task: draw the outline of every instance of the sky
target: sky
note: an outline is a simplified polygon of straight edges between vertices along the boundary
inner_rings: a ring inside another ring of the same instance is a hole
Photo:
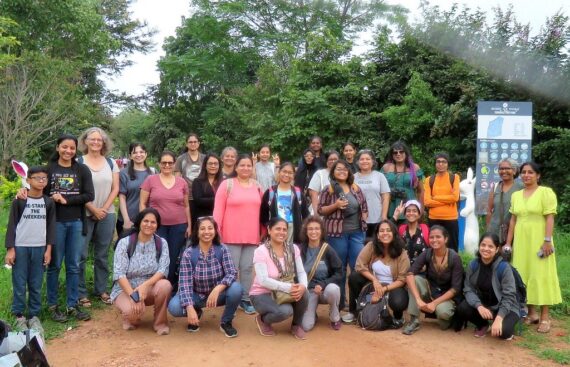
[[[154,50],[146,55],[135,53],[129,57],[134,63],[120,74],[112,79],[104,79],[107,86],[111,89],[131,95],[142,95],[148,87],[159,83],[159,75],[156,64],[160,57],[164,55],[162,44],[165,38],[174,35],[176,28],[180,25],[183,16],[190,17],[190,0],[136,0],[132,6],[133,17],[147,22],[151,28],[157,31],[153,38],[155,45]],[[570,15],[570,2],[566,0],[512,0],[511,3],[517,19],[524,24],[529,23],[531,27],[531,34],[538,32],[541,25],[545,23],[546,18],[561,10],[567,15]],[[430,0],[430,5],[438,5],[442,9],[449,9],[454,2],[460,4],[467,3],[472,8],[478,7],[482,10],[489,12],[499,4],[505,10],[508,2],[496,0],[479,0],[475,3],[458,0]],[[388,4],[399,4],[409,9],[411,21],[419,15],[418,8],[421,0],[388,0]],[[364,48],[370,35],[364,34],[356,43],[360,48]]]

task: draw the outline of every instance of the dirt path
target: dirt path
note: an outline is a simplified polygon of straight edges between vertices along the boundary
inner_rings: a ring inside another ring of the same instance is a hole
[[[139,330],[128,332],[122,330],[119,316],[113,308],[96,312],[92,320],[50,342],[48,348],[48,359],[53,366],[113,366],[117,367],[178,366],[238,367],[243,366],[384,366],[433,366],[554,366],[555,364],[536,358],[512,342],[505,342],[489,336],[482,339],[473,338],[471,329],[458,333],[440,331],[435,323],[429,321],[422,323],[422,329],[412,336],[404,336],[397,330],[378,332],[366,332],[352,325],[344,325],[340,331],[336,332],[329,328],[326,307],[320,306],[318,324],[305,341],[297,340],[288,333],[289,324],[285,322],[276,326],[277,336],[268,338],[259,335],[253,317],[239,311],[233,325],[239,330],[239,337],[232,339],[225,338],[218,328],[221,308],[206,312],[203,318],[200,331],[196,333],[186,333],[185,320],[171,318],[171,333],[167,336],[158,337],[151,329],[151,316],[148,311],[143,324]]]

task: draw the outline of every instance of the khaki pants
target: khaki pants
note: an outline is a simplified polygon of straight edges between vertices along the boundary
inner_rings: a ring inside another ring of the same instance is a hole
[[[445,327],[449,326],[449,322],[454,314],[455,312],[455,302],[451,300],[443,302],[436,306],[435,314],[440,324],[440,326]],[[425,302],[430,302],[433,300],[430,289],[429,283],[425,277],[416,275],[414,278],[416,286],[420,295],[420,298]],[[409,294],[409,300],[407,312],[412,316],[419,317],[420,313],[416,300],[410,290],[408,290]]]

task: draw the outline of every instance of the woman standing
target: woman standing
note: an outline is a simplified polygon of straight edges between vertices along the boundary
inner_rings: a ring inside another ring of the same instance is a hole
[[[44,194],[50,196],[56,204],[56,242],[52,249],[52,259],[48,266],[46,278],[48,311],[52,320],[58,322],[66,322],[69,316],[85,321],[90,319],[90,315],[82,310],[78,305],[79,301],[78,290],[81,252],[84,244],[83,230],[85,217],[84,205],[94,199],[94,192],[91,174],[88,168],[84,165],[76,162],[76,154],[78,142],[76,137],[64,134],[57,139],[55,152],[48,165],[48,183],[44,190]],[[66,312],[61,312],[58,307],[59,272],[64,259],[66,272]],[[27,199],[27,190],[24,188],[19,190],[17,197],[21,199]]]
[[[185,181],[180,177],[176,177],[173,172],[176,158],[173,152],[165,151],[160,155],[159,162],[161,170],[160,174],[147,177],[141,186],[140,195],[140,209],[141,211],[149,207],[155,208],[161,216],[162,225],[157,229],[158,235],[167,241],[169,248],[169,263],[168,280],[172,283],[176,282],[175,275],[177,259],[181,249],[185,243],[185,238],[189,237],[191,233],[191,216],[188,197],[188,187]]]
[[[221,165],[221,160],[215,154],[210,153],[205,156],[199,176],[194,181],[192,187],[192,192],[194,203],[194,211],[192,211],[192,217],[197,219],[205,216],[209,216],[213,215],[215,194],[222,180]]]
[[[107,289],[109,274],[108,258],[109,252],[109,246],[112,241],[115,227],[116,216],[114,203],[119,191],[119,169],[114,160],[105,157],[112,149],[112,143],[107,134],[101,128],[93,127],[84,132],[79,140],[79,148],[84,154],[80,159],[80,163],[84,163],[91,171],[95,193],[94,200],[86,204],[87,214],[85,243],[82,250],[80,266],[79,289],[80,304],[90,307],[85,279],[85,264],[88,256],[90,242],[93,246],[94,256],[94,292],[105,304],[112,304]]]
[[[356,158],[355,160],[356,154],[356,146],[351,142],[345,142],[342,146],[341,150],[343,155],[344,160],[350,165],[351,172],[355,175],[358,170],[358,166]]]
[[[346,271],[347,263],[354,272],[356,260],[363,247],[364,237],[367,227],[366,222],[368,215],[368,207],[363,193],[359,186],[354,183],[354,177],[347,162],[340,160],[332,166],[330,174],[330,183],[321,193],[318,209],[318,213],[324,217],[325,226],[327,234],[327,241],[341,258],[343,269],[343,279],[341,284],[346,284]],[[344,308],[345,300],[345,294],[344,287],[341,287],[341,302],[340,309]]]
[[[147,154],[146,147],[140,143],[131,143],[129,147],[130,157],[130,162],[120,173],[119,200],[119,206],[120,210],[117,222],[117,232],[119,236],[125,230],[132,228],[133,222],[139,212],[140,196],[140,186],[148,176],[155,173],[153,168],[148,167],[146,162]]]
[[[333,151],[329,151],[324,154],[324,156],[326,163],[326,168],[320,169],[316,171],[311,180],[309,184],[309,191],[311,199],[312,214],[316,214],[318,212],[319,198],[321,193],[329,184],[329,179],[332,166],[339,160],[340,156],[339,152]]]
[[[221,159],[223,163],[222,170],[222,174],[223,180],[231,177],[235,177],[235,171],[237,155],[237,150],[230,145],[222,150]]]
[[[422,205],[424,200],[424,189],[422,182],[424,175],[422,170],[413,160],[409,149],[405,143],[398,141],[391,146],[388,154],[385,159],[381,172],[386,176],[391,190],[391,199],[387,217],[392,218],[395,208],[399,205],[401,201],[414,200],[418,200]],[[397,220],[404,221],[403,215]]]
[[[516,285],[512,269],[500,256],[500,243],[496,234],[486,233],[481,237],[476,259],[472,260],[467,268],[464,289],[465,300],[458,306],[457,311],[461,319],[472,322],[476,327],[474,337],[484,337],[489,329],[489,321],[492,321],[491,334],[510,341],[513,337],[515,326],[519,319],[520,308],[516,295]]]
[[[510,158],[500,160],[498,167],[499,174],[502,179],[496,185],[492,186],[489,192],[488,205],[488,213],[486,216],[487,231],[497,235],[501,244],[506,242],[511,215],[509,211],[511,204],[511,197],[513,193],[522,189],[524,185],[520,182],[515,180],[518,176],[518,163]]]
[[[301,228],[303,220],[308,214],[303,196],[300,189],[292,185],[294,170],[293,164],[289,162],[284,162],[278,173],[279,181],[278,185],[273,186],[264,192],[261,203],[260,216],[260,223],[266,227],[272,217],[279,217],[287,221],[289,234],[287,239],[289,243],[300,243],[301,239]]]
[[[318,216],[310,216],[305,220],[302,230],[302,236],[303,240],[300,247],[305,271],[308,275],[308,281],[309,299],[307,309],[303,318],[302,326],[305,331],[311,330],[315,325],[317,308],[319,304],[328,304],[330,325],[333,330],[339,330],[341,326],[339,305],[340,301],[340,290],[342,275],[342,262],[334,250],[325,241],[325,233],[324,224]]]
[[[180,263],[180,272],[178,293],[170,300],[168,308],[170,313],[176,317],[186,316],[188,321],[187,330],[194,333],[199,330],[203,307],[214,308],[218,306],[225,306],[221,319],[220,330],[228,337],[236,337],[238,332],[231,324],[241,299],[242,288],[236,280],[237,272],[235,268],[228,249],[220,243],[217,223],[210,217],[198,218],[192,237],[191,244],[183,253]]]
[[[385,176],[381,173],[373,170],[375,168],[376,160],[374,154],[371,150],[361,150],[358,154],[358,164],[360,171],[354,175],[355,182],[361,189],[366,199],[369,211],[367,222],[366,238],[372,239],[374,236],[374,231],[379,222],[387,219],[390,200],[390,188]]]
[[[192,183],[197,178],[200,173],[201,167],[205,157],[205,155],[199,151],[200,145],[200,141],[198,135],[195,133],[189,133],[186,140],[186,145],[185,152],[177,158],[174,170],[175,175],[184,178],[188,185],[190,211],[193,213],[195,209],[193,202],[192,189]],[[193,219],[195,220],[195,215]]]
[[[216,193],[213,216],[220,229],[222,240],[228,247],[235,265],[238,269],[240,282],[245,291],[240,306],[247,314],[255,313],[248,296],[252,281],[253,259],[255,249],[259,243],[260,235],[260,211],[262,192],[257,182],[252,178],[253,164],[252,158],[247,155],[241,155],[236,162],[236,178],[228,178],[221,183]]]
[[[533,162],[525,162],[520,168],[524,189],[512,194],[510,211],[512,215],[505,247],[510,249],[511,243],[513,248],[513,266],[517,268],[527,289],[528,316],[526,320],[528,324],[539,324],[538,331],[542,333],[549,333],[551,326],[549,315],[549,306],[562,302],[561,292],[557,272],[553,241],[554,219],[557,208],[557,198],[552,189],[540,185],[541,169],[539,165]],[[540,315],[537,314],[537,307],[540,307]]]
[[[255,277],[249,293],[255,310],[259,313],[256,317],[256,323],[262,336],[274,336],[275,332],[271,325],[283,321],[293,315],[291,332],[297,339],[306,339],[305,332],[302,327],[302,320],[308,304],[307,285],[307,279],[299,249],[295,245],[287,243],[287,224],[282,218],[273,217],[268,226],[268,239],[256,249],[253,260],[255,268]],[[279,305],[271,294],[277,291],[290,295],[290,299]]]
[[[424,204],[429,210],[428,215],[430,227],[437,225],[444,226],[449,234],[448,247],[457,252],[459,231],[458,222],[458,204],[460,196],[459,183],[460,185],[460,179],[458,175],[449,172],[449,156],[445,153],[438,153],[435,158],[436,173],[425,180],[424,185]]]
[[[407,311],[410,316],[410,320],[401,333],[408,335],[415,333],[420,327],[419,317],[420,311],[429,314],[435,314],[442,330],[449,328],[451,319],[455,312],[457,296],[461,294],[463,284],[463,267],[460,256],[452,249],[448,248],[449,234],[445,228],[435,224],[431,229],[429,240],[431,248],[419,255],[409,270],[406,279],[409,296],[409,302]]]
[[[271,153],[269,145],[265,144],[261,146],[259,153],[259,161],[255,163],[255,178],[258,182],[261,187],[263,192],[267,190],[272,186],[276,184],[276,179],[280,166],[280,159],[278,154],[275,154],[271,157]],[[274,158],[271,163],[269,158]]]
[[[311,209],[311,198],[309,190],[309,184],[316,170],[314,163],[314,153],[310,149],[306,149],[303,153],[302,162],[297,168],[295,174],[294,185],[300,188],[307,204],[307,209]]]
[[[399,328],[404,324],[403,313],[408,305],[408,294],[405,288],[405,279],[410,266],[407,252],[403,250],[403,243],[394,224],[388,220],[384,220],[376,226],[373,240],[367,244],[359,254],[356,264],[356,271],[351,273],[349,280],[350,299],[349,304],[349,312],[343,316],[343,322],[354,322],[356,307],[356,300],[362,289],[367,283],[372,282],[374,289],[371,302],[378,302],[385,294],[389,294],[388,304],[394,315],[394,325]]]
[[[119,310],[123,317],[123,330],[135,330],[140,323],[146,306],[154,305],[154,318],[153,327],[158,335],[169,335],[169,329],[167,315],[167,307],[172,289],[171,283],[165,279],[169,265],[169,250],[165,239],[155,235],[161,224],[161,219],[158,211],[152,208],[146,208],[137,215],[131,234],[119,240],[114,255],[114,272],[113,277],[114,283],[111,295],[112,302]]]

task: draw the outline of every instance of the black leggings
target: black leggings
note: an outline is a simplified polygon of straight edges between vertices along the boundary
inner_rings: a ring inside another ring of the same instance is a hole
[[[395,318],[399,319],[403,317],[403,312],[407,309],[409,300],[408,293],[403,286],[392,290],[389,293],[389,299],[388,304]],[[356,310],[356,301],[363,287],[370,281],[359,273],[357,272],[352,272],[349,277],[349,311],[354,314]]]
[[[489,325],[489,321],[482,318],[477,309],[471,306],[464,300],[460,304],[457,308],[457,314],[462,320],[471,322],[478,328],[484,327]],[[515,326],[519,319],[519,316],[515,313],[511,311],[504,317],[502,325],[502,332],[500,338],[505,339],[510,338],[514,334]],[[496,311],[492,314],[496,317]]]

